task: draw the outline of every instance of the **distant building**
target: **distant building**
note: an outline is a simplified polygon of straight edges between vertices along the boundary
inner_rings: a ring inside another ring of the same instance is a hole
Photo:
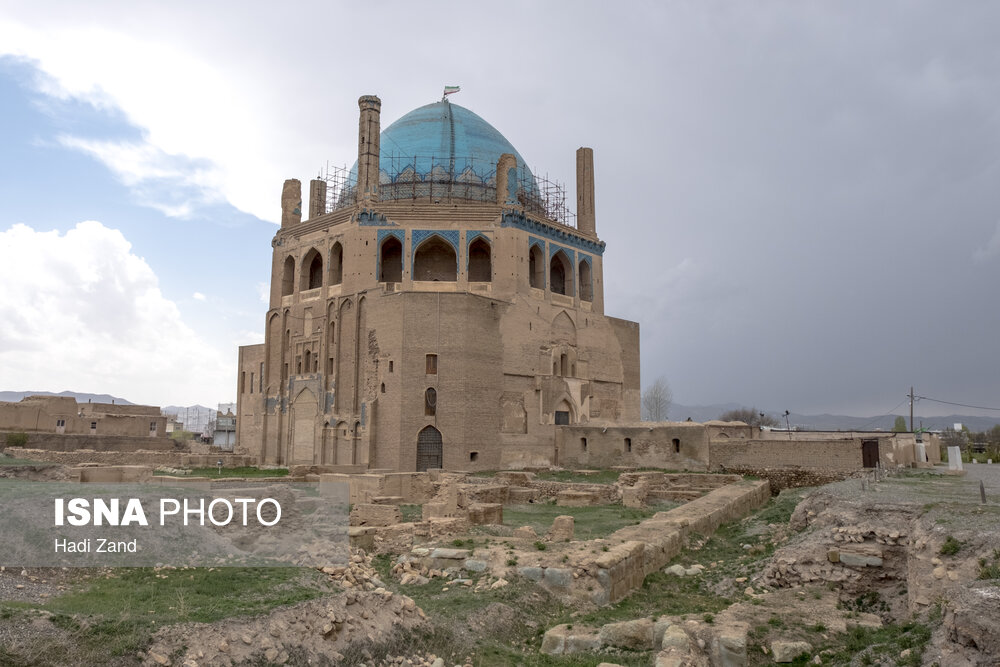
[[[236,441],[236,417],[231,408],[224,414],[221,410],[217,412],[215,423],[214,435],[212,443],[215,446],[226,451],[233,451]]]
[[[0,402],[0,431],[16,431],[46,433],[65,435],[149,437],[162,437],[166,435],[167,417],[162,414],[159,407],[136,405],[123,405],[112,403],[77,403],[73,397],[46,396],[29,396],[18,402]]]

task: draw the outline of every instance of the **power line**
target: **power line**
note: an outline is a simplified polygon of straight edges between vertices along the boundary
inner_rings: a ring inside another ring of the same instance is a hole
[[[1000,408],[971,405],[962,403],[945,401],[924,396],[916,396],[915,399],[925,400],[929,400],[933,402],[956,406],[965,407],[975,409],[995,411],[1000,411]]]
[[[873,418],[861,426],[856,430],[863,430],[871,424],[885,417],[893,416],[894,411],[904,404],[908,399],[908,395],[905,399],[891,409],[891,410],[884,414],[879,415]]]

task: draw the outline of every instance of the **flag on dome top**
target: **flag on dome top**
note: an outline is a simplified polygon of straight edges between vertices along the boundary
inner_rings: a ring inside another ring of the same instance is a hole
[[[449,95],[460,91],[460,86],[444,86],[444,95],[445,97]]]

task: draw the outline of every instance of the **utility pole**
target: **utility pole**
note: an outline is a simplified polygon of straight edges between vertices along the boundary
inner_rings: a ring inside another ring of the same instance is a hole
[[[911,386],[910,395],[909,394],[910,404],[910,433],[914,432],[913,426],[914,394],[913,386]]]

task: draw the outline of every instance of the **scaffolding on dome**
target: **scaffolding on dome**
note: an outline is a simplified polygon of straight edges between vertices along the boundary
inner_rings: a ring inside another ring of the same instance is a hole
[[[383,161],[380,172],[379,201],[405,200],[424,201],[435,203],[452,200],[496,202],[496,166],[471,157],[456,157],[445,160],[429,157],[392,157]],[[517,204],[528,213],[535,214],[565,226],[576,228],[576,215],[566,207],[566,189],[557,182],[532,174],[527,169],[518,169]],[[317,177],[326,183],[326,213],[357,204],[356,173],[347,167],[337,167],[327,164]],[[397,174],[393,179],[390,173]]]

